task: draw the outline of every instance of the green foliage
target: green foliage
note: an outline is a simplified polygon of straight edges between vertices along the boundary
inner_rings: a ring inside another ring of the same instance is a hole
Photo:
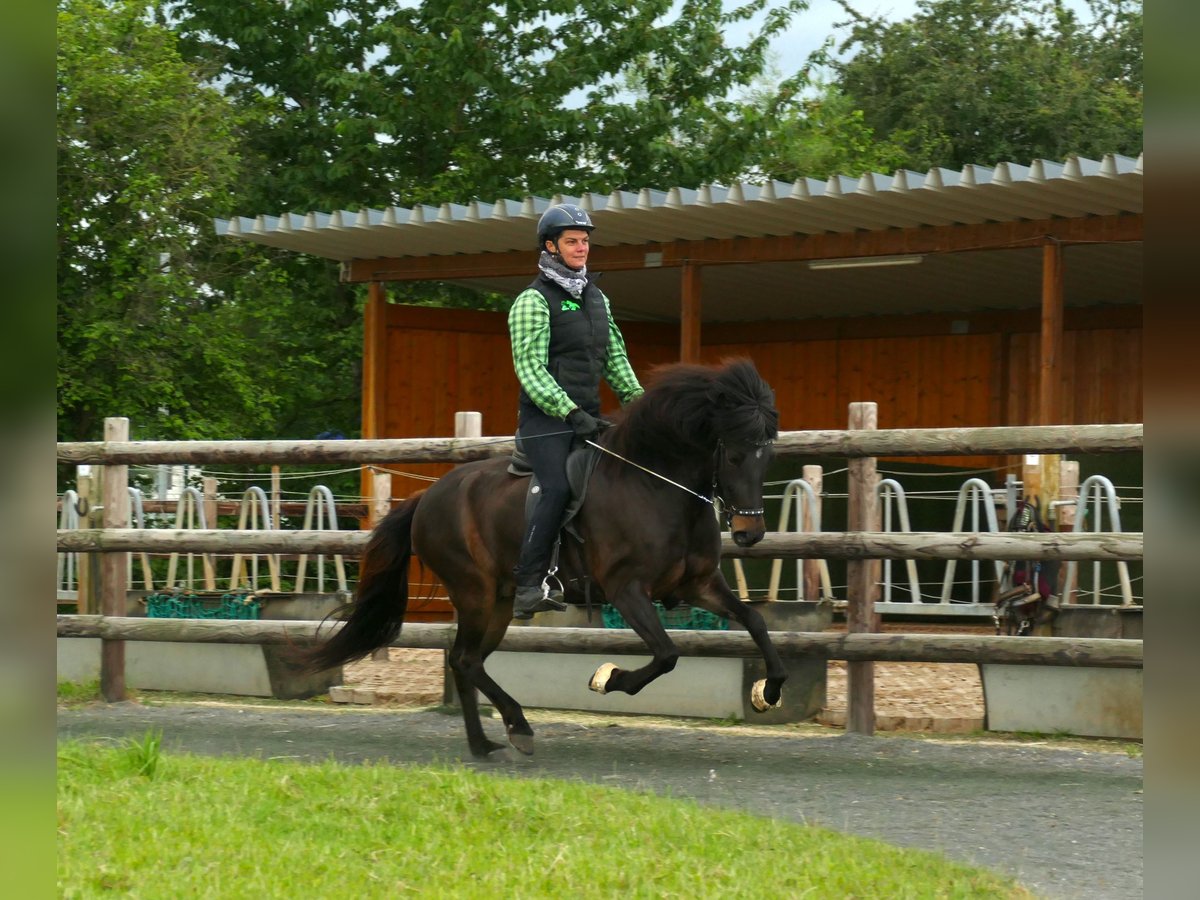
[[[151,729],[144,734],[140,740],[131,738],[125,741],[120,760],[129,771],[135,775],[151,779],[157,774],[162,757],[162,731]]]
[[[724,30],[765,10],[767,0],[754,0],[727,10],[721,0],[685,0],[677,10],[672,0],[598,0],[489,4],[444,0],[403,3],[392,0],[317,0],[288,4],[256,0],[231,5],[221,0],[182,0],[171,9],[192,53],[206,64],[236,105],[253,112],[243,124],[244,146],[262,173],[241,191],[240,203],[250,211],[328,209],[444,202],[662,185],[692,185],[731,177],[746,167],[756,137],[768,126],[752,107],[728,97],[763,70],[767,44],[806,3],[790,0],[769,11],[760,30],[742,47],[728,45]]]
[[[101,699],[99,679],[95,679],[85,682],[57,682],[57,699],[58,703],[69,706],[86,704]]]
[[[325,261],[281,259],[282,254],[240,246],[214,235],[212,216],[229,213],[245,169],[237,141],[244,115],[213,87],[205,87],[193,65],[181,58],[175,34],[144,19],[142,3],[63,0],[58,13],[58,418],[60,440],[97,439],[104,416],[130,416],[135,438],[308,437],[333,425],[351,433],[358,413],[361,300],[357,291],[337,284],[335,267]]]
[[[336,263],[244,244],[214,235],[212,217],[439,203],[767,178],[784,179],[1110,151],[1136,153],[1142,145],[1142,4],[1136,0],[1091,0],[1091,23],[1049,2],[1026,10],[1017,0],[922,0],[917,16],[892,24],[855,13],[840,62],[821,52],[804,71],[782,80],[768,69],[767,46],[807,5],[806,0],[681,0],[549,0],[492,4],[445,0],[243,0],[58,0],[58,415],[60,440],[98,440],[105,415],[130,416],[136,438],[309,438],[328,429],[359,436],[362,287],[340,283]],[[504,309],[510,299],[441,284],[393,286],[391,299],[423,305]],[[726,40],[726,31],[755,17],[762,23],[740,47]]]
[[[870,172],[890,172],[901,166],[905,158],[904,150],[889,141],[878,139],[866,122],[864,113],[835,84],[819,84],[811,92],[799,96],[778,112],[772,141],[764,143],[758,167],[765,176],[776,180],[793,181],[806,177],[824,180],[836,174],[861,175]]]
[[[145,898],[229,895],[275,897],[393,897],[399,892],[433,896],[610,897],[618,896],[1027,897],[1009,878],[948,861],[939,855],[697,804],[571,782],[490,776],[458,768],[323,764],[165,755],[153,778],[137,777],[128,767],[127,749],[107,750],[78,742],[58,747],[58,895],[68,897],[116,891]],[[608,823],[620,823],[621,840],[597,839]],[[779,865],[781,848],[804,865]]]
[[[873,134],[903,148],[906,166],[914,169],[1039,158],[1062,159],[1073,154],[1095,157],[1108,151],[1136,155],[1142,148],[1141,5],[1140,0],[1090,0],[1095,22],[1085,28],[1074,13],[1052,0],[1031,6],[1015,0],[921,0],[913,17],[895,24],[860,14],[842,0],[854,23],[840,49],[847,58],[831,63],[838,86],[863,112],[863,123]]]
[[[175,377],[207,303],[194,282],[195,250],[208,228],[212,196],[230,183],[236,170],[226,104],[215,91],[200,88],[176,53],[172,34],[143,24],[135,5],[108,7],[92,0],[70,0],[60,5],[58,20],[58,393],[61,438],[96,433],[99,417],[179,403],[188,388]]]

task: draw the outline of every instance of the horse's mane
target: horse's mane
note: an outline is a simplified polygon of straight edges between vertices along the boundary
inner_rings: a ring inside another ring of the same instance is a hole
[[[652,371],[645,394],[626,407],[617,427],[610,432],[609,444],[616,452],[675,457],[713,449],[719,439],[731,444],[759,444],[774,439],[778,432],[778,417],[773,393],[748,358],[724,360],[719,367],[678,363],[657,367]]]

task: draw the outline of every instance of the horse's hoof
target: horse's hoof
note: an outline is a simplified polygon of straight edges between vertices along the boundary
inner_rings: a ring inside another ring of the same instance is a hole
[[[534,752],[534,738],[532,734],[526,734],[516,733],[509,731],[508,736],[510,744],[518,751],[524,755],[528,756],[532,756]]]
[[[607,686],[612,676],[619,669],[613,663],[605,663],[598,668],[592,677],[589,683],[590,690],[602,694],[607,694]]]
[[[481,747],[471,747],[471,753],[474,758],[481,760],[485,760],[490,758],[498,751],[507,750],[506,745],[487,739]]]
[[[753,684],[751,692],[751,702],[753,707],[756,711],[761,713],[781,706],[782,698],[781,694],[775,703],[768,703],[765,696],[766,679],[760,679]]]

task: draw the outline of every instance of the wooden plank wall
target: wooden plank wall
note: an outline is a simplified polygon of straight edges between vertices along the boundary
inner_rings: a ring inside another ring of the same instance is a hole
[[[783,430],[845,428],[848,403],[871,399],[879,404],[880,428],[1022,425],[1034,423],[1038,370],[1038,311],[1022,311],[965,316],[934,315],[768,323],[705,324],[702,334],[702,358],[706,363],[737,355],[750,356],[776,391]],[[517,382],[513,374],[504,313],[387,306],[386,369],[380,406],[383,431],[377,437],[451,436],[457,410],[481,411],[484,435],[511,435],[516,423]],[[1141,306],[1067,309],[1064,340],[1065,419],[1067,424],[1142,422]],[[678,359],[677,326],[629,322],[623,328],[634,368],[645,382],[653,366]],[[995,458],[952,460],[965,468],[997,465]],[[447,466],[406,466],[405,471],[440,475]],[[398,497],[420,486],[396,481]],[[605,390],[605,409],[616,408],[615,398]]]

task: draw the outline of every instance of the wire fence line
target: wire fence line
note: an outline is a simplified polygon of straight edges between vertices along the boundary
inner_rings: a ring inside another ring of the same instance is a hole
[[[276,465],[270,473],[264,472],[228,471],[223,468],[210,468],[194,467],[190,464],[179,464],[188,466],[194,480],[213,479],[241,489],[245,492],[253,490],[270,490],[272,503],[271,512],[262,518],[257,527],[278,528],[286,522],[290,523],[298,519],[299,513],[294,511],[296,507],[295,498],[305,497],[304,491],[296,487],[298,482],[310,482],[321,479],[335,480],[348,478],[367,471],[377,475],[383,474],[402,479],[410,479],[423,483],[435,481],[438,477],[407,471],[381,462],[369,462],[340,468],[326,467],[313,471],[280,471]],[[961,479],[966,476],[1006,474],[1018,468],[1014,465],[980,469],[933,472],[907,471],[891,468],[877,470],[880,475],[895,475],[905,479],[918,479],[925,481],[931,478],[942,478]],[[328,486],[320,486],[328,500],[329,505],[352,505],[369,508],[371,503],[378,503],[381,498],[365,496],[360,492],[341,490],[336,496]],[[845,440],[852,437],[856,440],[865,435],[871,437],[872,441],[884,436],[884,432],[841,432],[825,434],[815,432],[811,435],[819,435],[850,457],[869,454],[862,452],[852,452]],[[963,441],[974,440],[976,433],[1005,431],[1006,436],[1009,430],[1001,429],[930,429],[928,434],[918,434],[919,430],[910,430],[915,440],[929,441],[934,433],[958,436],[961,431]],[[926,488],[912,492],[909,496],[913,501],[939,503],[952,499],[960,500],[953,490],[947,489]],[[1120,432],[1120,437],[1106,437],[1102,439],[1124,442],[1135,441],[1140,442],[1141,426],[1116,426],[1111,429],[1114,433]],[[161,510],[161,503],[170,502],[167,497],[157,501],[159,505],[153,513],[146,513],[151,526],[163,527],[171,522],[171,514]],[[347,444],[382,445],[390,442],[344,442],[324,441],[311,444],[316,449],[318,444],[327,449],[325,445],[342,444],[337,453],[328,456],[329,460],[351,458],[344,452]],[[163,465],[153,466],[136,463],[131,460],[129,464],[136,477],[146,478],[161,474]],[[823,489],[814,492],[815,500],[839,502],[850,497],[848,492]],[[73,452],[81,459],[87,458],[87,445],[60,445],[60,461],[66,461]],[[234,445],[271,444],[273,453],[280,442],[210,442],[218,454],[229,452],[226,448]],[[1016,429],[1010,431],[1024,431],[1033,436],[1021,440],[1037,441],[1050,440],[1049,432],[1055,429]],[[511,437],[494,439],[454,442],[455,448],[478,444],[507,444],[511,442]],[[1135,486],[1127,490],[1123,489],[1119,502],[1144,503],[1141,497],[1125,495],[1140,492],[1140,488]],[[441,445],[435,438],[428,441],[413,441],[391,442],[435,447],[433,453],[449,453],[449,449],[437,450]],[[951,588],[958,588],[966,584],[977,586],[977,578],[973,576],[970,582],[952,578],[944,578],[944,584]],[[849,474],[850,466],[822,472],[822,479],[839,479],[841,475]],[[1070,441],[1085,441],[1084,435],[1089,434],[1088,426],[1069,430]],[[173,452],[189,455],[196,459],[197,448],[190,444],[184,448]],[[795,479],[786,481],[780,480],[769,482],[766,486],[768,490],[791,484]],[[134,453],[132,449],[125,451],[120,448],[130,446],[114,442],[105,451]],[[282,514],[276,504],[286,499],[291,505],[291,511]],[[913,598],[934,596],[921,589],[911,590]],[[1002,497],[1007,488],[992,488],[993,499]],[[768,497],[773,500],[783,500],[783,495],[769,492]],[[328,527],[336,527],[337,514],[335,510]],[[305,451],[304,459],[318,459],[315,454]],[[835,588],[831,583],[830,590],[844,590],[845,586],[839,583]],[[945,448],[935,448],[929,452],[945,454]],[[229,498],[221,498],[224,503],[223,510],[228,510]],[[759,592],[760,588],[747,586],[743,590]],[[931,450],[927,443],[921,445],[922,453]],[[223,459],[235,459],[233,455],[218,455]],[[244,446],[243,450],[256,453],[261,452]],[[1105,588],[1102,593],[1107,597],[1110,589]],[[1093,426],[1090,430],[1099,436],[1099,432]],[[238,460],[249,458],[244,455],[238,455]],[[309,498],[317,487],[309,489]],[[405,457],[417,461],[419,457],[409,456]],[[1117,449],[1115,444],[1104,449]],[[893,435],[900,435],[903,431],[894,431]],[[735,564],[741,565],[742,560],[734,560]],[[1128,580],[1129,584],[1141,579],[1136,579]],[[436,457],[444,461],[451,461],[447,458]],[[890,448],[882,455],[890,455]],[[227,554],[231,558],[235,558],[237,554]],[[995,434],[989,440],[998,440]],[[352,517],[358,518],[357,509]],[[251,522],[245,527],[255,527]],[[943,602],[947,600],[944,596],[939,599]],[[504,451],[496,450],[491,455]],[[378,453],[378,447],[371,452]],[[978,567],[987,570],[989,566]],[[798,586],[795,593],[799,596]],[[176,512],[176,521],[180,515]],[[213,558],[217,557],[213,554],[209,554]],[[1044,436],[1037,435],[1046,432]],[[1063,439],[1055,437],[1056,441]]]

